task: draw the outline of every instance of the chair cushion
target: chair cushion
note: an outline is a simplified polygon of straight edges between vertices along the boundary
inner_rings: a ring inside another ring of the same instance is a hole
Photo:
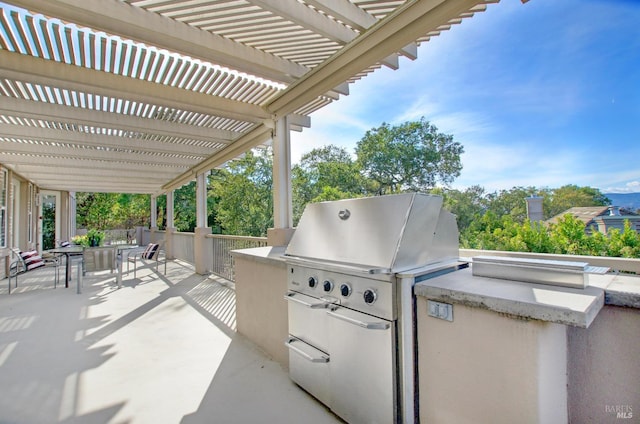
[[[20,255],[25,263],[27,270],[31,270],[40,267],[45,266],[45,262],[43,258],[39,255],[37,251],[33,250],[35,251],[20,252]]]
[[[142,254],[140,258],[145,259],[149,260],[153,258],[159,247],[159,244],[150,243]]]

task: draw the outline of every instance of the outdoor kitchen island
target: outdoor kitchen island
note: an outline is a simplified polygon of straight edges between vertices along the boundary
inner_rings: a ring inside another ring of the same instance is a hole
[[[415,309],[410,322],[401,325],[414,329],[415,362],[412,368],[416,392],[414,413],[402,416],[398,422],[447,423],[509,423],[616,422],[617,411],[633,412],[633,406],[639,407],[640,368],[637,359],[640,354],[640,286],[638,277],[608,274],[590,275],[583,287],[564,287],[473,275],[472,265],[444,273],[406,271],[395,274],[394,279],[414,279],[411,294]],[[291,357],[297,362],[306,355],[312,364],[326,365],[326,350],[321,346],[319,357],[305,346],[300,353],[284,345],[301,343],[291,338],[291,311],[300,316],[296,308],[307,307],[314,315],[323,301],[323,288],[341,289],[341,275],[349,275],[334,269],[312,271],[316,278],[312,281],[297,264],[285,255],[286,247],[266,247],[235,251],[238,331],[251,339],[285,367],[291,369]],[[325,376],[312,370],[291,378],[300,380],[307,391]],[[301,283],[319,293],[316,299],[291,292],[291,282]],[[374,319],[371,323],[373,333],[385,327],[384,320]],[[364,296],[367,288],[350,287]],[[302,317],[303,327],[316,320]],[[461,258],[460,263],[472,262],[472,258]],[[321,391],[313,396],[321,398],[327,394]],[[341,297],[340,291],[325,298]]]
[[[491,257],[492,262],[506,262],[492,271],[500,278],[474,271],[474,264],[480,266],[480,258],[475,258],[470,268],[415,284],[417,315],[418,372],[420,383],[420,422],[454,423],[467,422],[490,423],[614,423],[637,418],[635,408],[640,408],[640,367],[637,362],[640,355],[640,277],[629,275],[588,273],[586,263],[582,273],[575,272],[576,262],[537,260],[524,262],[520,259]],[[582,284],[575,286],[566,283],[567,275],[584,279]],[[540,278],[527,278],[531,268]],[[554,269],[545,276],[539,270]],[[444,309],[448,311],[448,317],[438,313]]]

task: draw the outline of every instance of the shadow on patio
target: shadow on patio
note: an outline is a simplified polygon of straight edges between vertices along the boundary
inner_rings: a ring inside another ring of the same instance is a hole
[[[43,271],[21,276],[18,289],[7,295],[7,280],[0,281],[0,380],[4,389],[0,401],[0,422],[21,423],[179,423],[245,423],[249,422],[308,423],[333,423],[341,422],[322,405],[292,383],[283,369],[235,331],[235,291],[223,280],[197,275],[189,264],[169,261],[166,277],[145,266],[135,280],[125,275],[122,289],[115,288],[114,276],[107,274],[86,278],[83,294],[75,294],[75,279],[68,288],[53,289],[53,275]]]

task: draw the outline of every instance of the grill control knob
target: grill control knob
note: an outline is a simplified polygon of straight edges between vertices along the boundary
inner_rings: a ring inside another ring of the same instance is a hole
[[[323,284],[323,290],[328,293],[329,292],[331,292],[334,286],[334,284],[329,280],[325,280]]]
[[[351,295],[352,291],[352,290],[349,284],[342,284],[340,287],[340,291],[342,296],[344,297],[348,297]]]
[[[364,301],[367,304],[372,304],[376,301],[377,297],[377,295],[375,291],[371,289],[366,289],[363,295]]]
[[[309,277],[308,282],[308,286],[311,288],[315,288],[317,284],[317,279],[314,277]]]

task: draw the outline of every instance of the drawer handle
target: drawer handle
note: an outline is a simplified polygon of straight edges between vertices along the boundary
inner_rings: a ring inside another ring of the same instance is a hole
[[[284,344],[291,350],[304,358],[309,361],[315,363],[329,363],[329,357],[323,356],[318,357],[314,357],[295,346],[296,345],[292,344],[298,340],[290,337]]]
[[[327,307],[328,303],[324,301],[317,303],[310,303],[300,299],[293,297],[297,294],[294,292],[288,292],[284,297],[284,299],[288,301],[292,301],[308,308],[315,309],[320,309],[325,308]]]
[[[327,311],[327,314],[331,316],[344,321],[361,327],[366,329],[377,330],[386,330],[390,328],[390,323],[384,321],[374,322],[366,322],[351,318],[337,313],[333,311]]]

